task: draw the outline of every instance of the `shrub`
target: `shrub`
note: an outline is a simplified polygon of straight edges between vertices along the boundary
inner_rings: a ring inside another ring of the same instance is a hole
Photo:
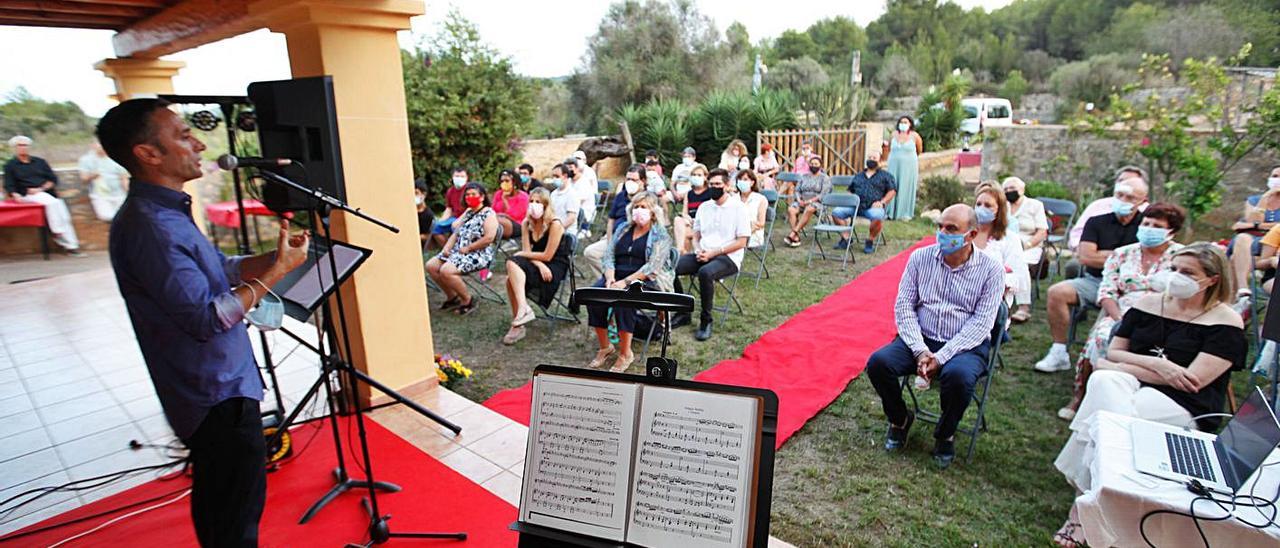
[[[921,191],[919,202],[925,212],[933,209],[942,210],[951,205],[958,203],[967,203],[971,201],[971,195],[969,191],[958,177],[949,175],[932,175],[924,178],[921,182]]]
[[[934,151],[952,148],[956,145],[960,125],[964,118],[964,113],[961,107],[961,99],[969,91],[971,81],[963,76],[953,76],[947,78],[940,87],[932,88],[922,97],[919,107],[916,129],[923,141],[925,151]]]
[[[758,131],[796,128],[797,124],[795,116],[795,101],[789,93],[775,90],[766,90],[754,95],[747,91],[729,92],[714,92],[708,95],[699,106],[689,114],[689,143],[698,151],[700,161],[708,165],[717,164],[724,148],[734,139],[741,139],[753,155]]]
[[[998,92],[1000,96],[1009,100],[1012,104],[1014,108],[1021,108],[1021,98],[1027,93],[1029,85],[1020,70],[1013,70],[1008,75]]]
[[[1028,196],[1036,198],[1051,198],[1067,200],[1075,202],[1077,198],[1072,191],[1062,184],[1053,181],[1043,180],[1035,180],[1026,183],[1025,193]]]
[[[1131,80],[1131,70],[1137,67],[1138,61],[1137,57],[1118,54],[1107,54],[1090,57],[1086,60],[1068,63],[1057,68],[1050,78],[1050,86],[1053,91],[1070,102],[1093,103],[1100,109],[1107,108],[1111,96]]]
[[[690,109],[678,100],[670,99],[658,99],[639,106],[631,104],[624,105],[618,112],[619,117],[628,124],[635,147],[639,150],[647,150],[652,149],[658,152],[660,161],[666,166],[678,162],[681,156],[681,150],[691,142],[689,125]]]

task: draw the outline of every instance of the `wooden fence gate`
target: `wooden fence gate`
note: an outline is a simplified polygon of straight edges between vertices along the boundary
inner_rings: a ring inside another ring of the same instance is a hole
[[[783,171],[794,171],[794,162],[801,149],[802,144],[807,141],[812,144],[813,151],[823,159],[823,165],[828,175],[853,175],[862,170],[865,157],[866,130],[859,128],[825,129],[790,130],[757,132],[756,151],[765,143],[770,143],[782,166]]]

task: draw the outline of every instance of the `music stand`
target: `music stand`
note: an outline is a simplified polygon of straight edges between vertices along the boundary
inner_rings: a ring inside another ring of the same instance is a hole
[[[577,289],[574,294],[575,301],[579,304],[650,310],[656,311],[663,326],[660,357],[649,356],[646,361],[646,374],[650,377],[669,380],[676,379],[677,361],[666,357],[670,330],[670,313],[675,312],[692,313],[695,302],[691,295],[679,293],[664,292],[647,289],[641,281],[634,281],[625,289],[601,288],[590,287]]]

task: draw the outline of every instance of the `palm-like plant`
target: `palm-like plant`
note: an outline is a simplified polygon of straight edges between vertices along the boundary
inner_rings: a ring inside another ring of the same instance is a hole
[[[630,129],[635,147],[640,150],[652,149],[658,152],[660,161],[664,164],[676,163],[681,155],[681,150],[690,143],[689,118],[689,108],[678,100],[670,99],[658,99],[639,106],[632,104],[625,105],[618,110],[618,117],[627,122]]]

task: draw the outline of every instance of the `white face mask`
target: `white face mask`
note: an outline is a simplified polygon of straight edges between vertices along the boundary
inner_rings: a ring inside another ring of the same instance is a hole
[[[452,181],[453,185],[457,188],[461,188],[466,185],[468,179],[464,176],[453,176]]]
[[[684,157],[682,160],[682,164],[687,167],[691,167],[694,163],[694,158],[692,157]]]
[[[685,194],[689,192],[691,188],[690,184],[686,183],[678,183],[675,187],[676,191],[681,194]]]
[[[748,161],[744,160],[739,163],[738,168],[739,166],[739,170],[747,170],[750,168],[750,164]]]
[[[626,180],[624,186],[625,192],[629,195],[634,194],[639,191],[640,186],[640,182],[632,180]]]
[[[1197,294],[1201,290],[1200,285],[1197,281],[1186,275],[1181,273],[1169,271],[1163,271],[1152,277],[1151,282],[1151,286],[1153,290],[1164,293],[1174,298],[1181,299],[1187,299]]]
[[[900,132],[907,132],[911,126],[907,123],[903,122],[898,124],[898,128]]]
[[[528,213],[531,218],[535,219],[541,219],[545,211],[545,206],[540,202],[531,202],[528,207]]]
[[[423,197],[419,196],[415,196],[415,205],[418,206],[422,205],[424,200]]]
[[[700,188],[704,186],[705,182],[705,177],[696,175],[690,177],[690,181],[693,186]]]
[[[1276,190],[1280,190],[1280,177],[1270,177],[1267,181],[1267,185],[1269,190],[1275,191]]]

